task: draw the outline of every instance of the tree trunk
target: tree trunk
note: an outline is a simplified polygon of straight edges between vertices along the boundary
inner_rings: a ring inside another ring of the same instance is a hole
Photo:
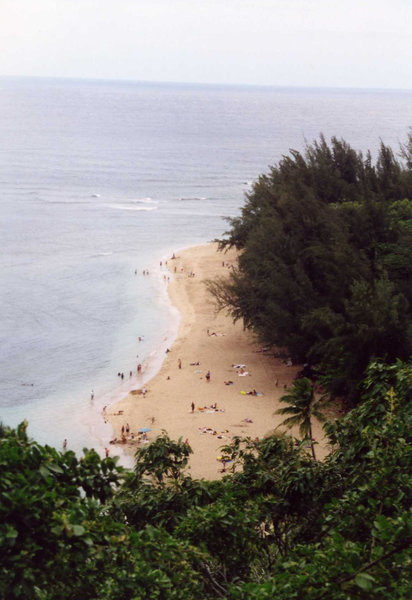
[[[311,448],[313,459],[316,460],[315,450],[314,448],[314,444],[312,436],[312,427],[310,422],[309,425],[309,432]]]

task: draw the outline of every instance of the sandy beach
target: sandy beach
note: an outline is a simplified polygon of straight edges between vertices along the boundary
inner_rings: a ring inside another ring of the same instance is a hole
[[[135,388],[122,400],[106,409],[106,416],[113,427],[115,437],[120,441],[123,427],[128,428],[127,443],[120,446],[133,455],[138,447],[137,432],[142,428],[149,428],[147,439],[152,441],[165,429],[171,438],[187,440],[194,452],[189,461],[191,475],[196,478],[215,479],[221,477],[220,447],[230,442],[233,436],[263,437],[275,428],[285,417],[274,415],[275,410],[283,405],[278,401],[301,367],[287,365],[283,360],[265,354],[251,332],[243,330],[242,322],[233,324],[231,318],[222,313],[217,313],[212,299],[203,281],[220,276],[227,276],[236,259],[236,252],[218,253],[216,244],[207,244],[176,253],[175,259],[167,260],[170,273],[169,293],[173,303],[182,315],[177,339],[166,354],[162,367],[155,377],[143,385],[144,364],[140,383],[138,375]],[[328,451],[322,439],[321,424],[314,422],[314,435],[317,442],[317,457],[322,458]],[[116,444],[110,444],[110,455],[116,455]],[[148,390],[144,396],[141,392],[142,387]],[[257,391],[257,396],[247,393]],[[210,372],[210,380],[205,376]]]

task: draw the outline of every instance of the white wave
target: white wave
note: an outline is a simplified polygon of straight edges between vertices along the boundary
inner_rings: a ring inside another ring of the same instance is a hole
[[[158,204],[158,201],[154,200],[150,197],[145,197],[141,198],[125,198],[120,201],[124,204]]]
[[[106,207],[118,210],[133,211],[150,211],[157,210],[157,205],[155,206],[140,206],[134,205],[114,204],[107,204]]]
[[[90,195],[92,196],[90,197],[96,198],[100,198],[100,194],[95,193]]]
[[[144,197],[146,198],[142,198],[127,200],[127,202],[134,203],[151,203],[149,204],[156,203],[157,205],[157,201],[154,200],[150,197]]]
[[[178,200],[183,202],[188,201],[205,201],[208,199],[205,197],[182,197],[178,198]]]

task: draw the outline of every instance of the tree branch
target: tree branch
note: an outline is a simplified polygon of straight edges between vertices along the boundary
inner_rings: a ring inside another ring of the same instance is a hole
[[[205,562],[202,566],[204,571],[208,577],[214,591],[218,596],[222,598],[226,597],[226,594],[227,590],[216,581],[212,574],[209,566]]]
[[[341,579],[337,582],[339,585],[348,581],[355,578],[360,572],[366,571],[375,565],[392,555],[409,547],[412,542],[412,539],[405,542],[401,545],[393,549],[389,552],[382,556],[366,564],[361,567],[354,573]]]

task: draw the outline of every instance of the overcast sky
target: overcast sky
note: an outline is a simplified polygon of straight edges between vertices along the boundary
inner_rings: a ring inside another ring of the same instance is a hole
[[[0,0],[0,75],[46,76],[237,84],[401,88],[412,89],[412,0]]]

